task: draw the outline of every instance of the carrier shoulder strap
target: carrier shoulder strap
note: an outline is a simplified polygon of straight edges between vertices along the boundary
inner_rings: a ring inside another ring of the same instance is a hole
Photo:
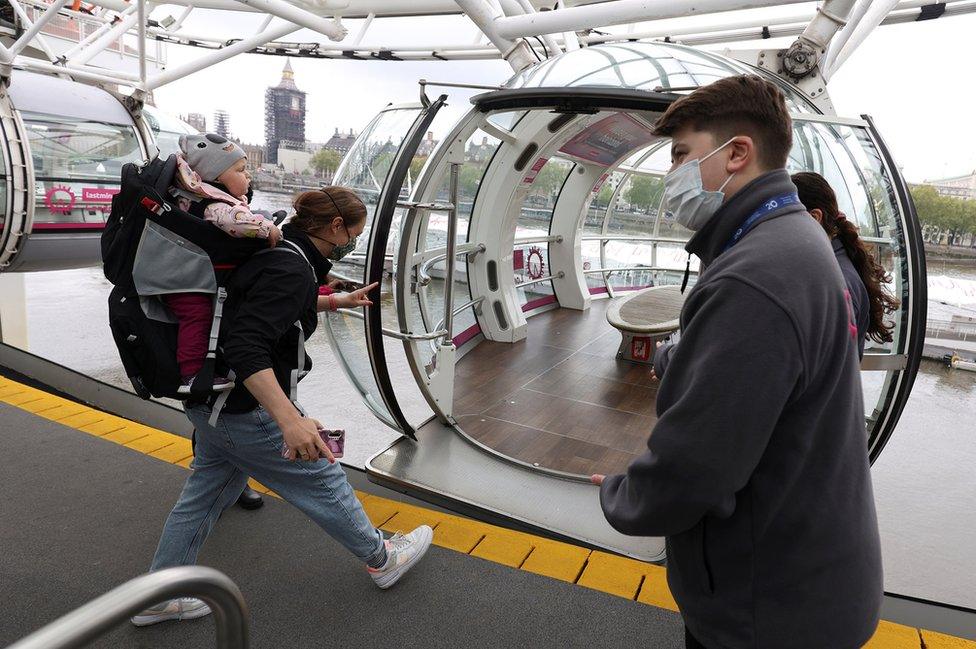
[[[298,380],[304,376],[304,369],[306,356],[304,331],[303,331],[300,319],[295,321],[294,325],[297,329],[298,336],[297,353],[297,364],[290,377],[289,398],[302,415],[307,417],[307,413],[298,401],[297,392]],[[269,253],[279,249],[301,256],[308,266],[314,278],[314,268],[303,251],[295,244],[284,239],[280,242],[288,247],[278,246],[257,251],[253,256]],[[219,315],[222,311],[223,301],[226,297],[226,291],[221,287],[218,291],[218,308],[215,308],[215,317],[211,332],[211,340],[212,352],[215,356],[217,337],[219,330]],[[211,426],[216,426],[217,419],[230,395],[230,390],[226,390],[219,395],[214,404],[209,422]],[[234,373],[231,369],[228,374],[228,379],[234,380]],[[211,350],[208,350],[209,357]],[[220,291],[224,291],[222,296]]]

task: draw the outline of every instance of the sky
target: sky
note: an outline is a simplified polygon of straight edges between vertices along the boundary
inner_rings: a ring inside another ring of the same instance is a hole
[[[909,182],[970,173],[976,169],[976,130],[972,118],[976,85],[967,62],[976,59],[976,14],[877,28],[829,82],[828,90],[839,115],[849,116],[871,115]],[[360,131],[378,111],[389,103],[407,103],[419,100],[417,79],[492,84],[502,84],[511,74],[511,68],[502,61],[426,62],[326,60],[291,58],[298,87],[307,93],[306,138],[313,142],[325,142],[335,129]],[[170,113],[202,112],[211,124],[214,110],[222,108],[230,112],[232,133],[246,142],[264,142],[264,89],[279,82],[285,58],[244,54],[162,87],[154,95],[158,106]],[[473,43],[480,35],[466,18],[447,16],[376,20],[363,42],[369,44]],[[261,19],[258,15],[232,15],[196,10],[185,25],[188,30],[238,37],[254,33]],[[472,91],[449,90],[449,103],[434,125],[440,135],[468,108]],[[207,54],[207,50],[170,45],[166,56],[169,68]],[[762,11],[764,16],[796,14],[799,6],[727,13],[730,22]],[[784,44],[784,40],[732,44],[737,50]],[[282,40],[319,41],[325,38],[304,30]],[[357,21],[346,21],[352,35],[357,32]],[[165,16],[167,7],[162,7],[153,17]],[[722,45],[704,48],[720,52]]]

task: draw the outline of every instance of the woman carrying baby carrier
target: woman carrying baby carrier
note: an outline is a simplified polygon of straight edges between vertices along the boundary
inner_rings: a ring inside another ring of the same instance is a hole
[[[221,330],[223,357],[235,383],[235,388],[186,405],[186,413],[197,432],[193,470],[165,524],[150,570],[195,563],[201,546],[223,510],[234,502],[251,475],[304,513],[366,565],[369,574],[380,588],[389,588],[424,555],[434,535],[428,525],[386,540],[368,519],[345,474],[318,432],[322,425],[301,412],[294,395],[294,382],[312,367],[302,345],[317,327],[317,311],[370,306],[367,294],[375,284],[353,292],[319,296],[318,287],[326,283],[331,261],[352,248],[365,227],[366,207],[352,191],[336,186],[299,194],[295,202],[296,214],[282,229],[283,238],[275,247],[253,255],[230,279]],[[184,598],[162,602],[131,619],[138,626],[174,619],[191,619],[211,613],[209,607],[198,599]],[[222,407],[214,418],[218,402]]]

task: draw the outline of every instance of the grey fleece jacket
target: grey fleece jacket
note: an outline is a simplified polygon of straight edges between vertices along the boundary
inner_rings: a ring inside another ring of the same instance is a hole
[[[786,206],[766,216],[727,253],[721,250],[740,223],[767,199],[795,190],[785,169],[763,175],[732,196],[685,248],[701,258],[704,270],[681,311],[681,342],[670,349],[657,400],[658,420],[648,440],[648,450],[629,466],[626,475],[607,476],[599,493],[606,518],[615,529],[628,535],[667,536],[669,586],[694,637],[715,649],[853,648],[862,646],[875,631],[883,592],[880,544],[870,476],[856,339],[841,272],[825,233],[800,205]]]

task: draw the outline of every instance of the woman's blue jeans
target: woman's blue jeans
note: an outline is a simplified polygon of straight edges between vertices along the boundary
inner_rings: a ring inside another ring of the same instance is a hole
[[[382,565],[386,555],[382,534],[370,522],[338,461],[331,465],[325,458],[315,462],[289,461],[281,456],[283,440],[281,431],[264,408],[241,414],[220,414],[216,427],[209,426],[210,408],[205,405],[186,408],[187,416],[196,429],[195,455],[191,465],[192,471],[176,504],[167,519],[150,570],[154,570],[196,563],[199,551],[223,510],[235,503],[251,476],[298,508],[360,560],[373,567]]]

